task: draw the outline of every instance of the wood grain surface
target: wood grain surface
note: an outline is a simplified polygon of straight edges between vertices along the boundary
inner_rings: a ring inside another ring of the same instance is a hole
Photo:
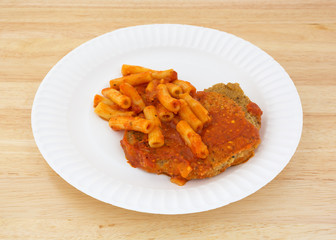
[[[18,1],[0,0],[0,239],[196,239],[336,239],[336,42],[336,0],[290,0],[277,1],[257,0],[253,1],[241,0],[149,1],[90,1],[61,1],[24,0]],[[258,46],[275,58],[287,71],[296,85],[302,101],[304,120],[302,138],[297,150],[289,164],[271,183],[247,198],[218,209],[200,213],[174,216],[156,215],[129,211],[100,202],[80,192],[60,178],[46,163],[35,144],[30,125],[31,108],[36,91],[43,78],[56,62],[74,48],[92,38],[122,27],[153,23],[182,23],[214,28],[234,34]]]

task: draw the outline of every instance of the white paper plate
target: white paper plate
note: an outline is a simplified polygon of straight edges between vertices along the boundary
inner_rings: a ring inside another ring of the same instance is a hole
[[[37,146],[48,163],[63,179],[84,193],[102,201],[124,208],[142,212],[166,214],[178,214],[200,212],[220,207],[241,199],[253,193],[271,181],[288,163],[295,151],[300,139],[302,127],[302,108],[295,86],[286,72],[274,59],[258,48],[250,43],[230,34],[216,30],[194,26],[167,24],[157,24],[131,27],[117,30],[98,37],[83,44],[68,54],[53,67],[42,82],[36,94],[32,111],[32,127]],[[109,86],[109,80],[120,76],[121,65],[125,63],[139,65],[159,70],[173,68],[177,71],[180,79],[191,81],[199,91],[219,82],[238,82],[249,98],[258,104],[263,111],[261,134],[262,142],[254,157],[244,164],[230,168],[218,176],[208,179],[191,181],[181,187],[171,183],[167,176],[147,173],[139,169],[132,168],[126,161],[120,142],[123,133],[113,132],[106,123],[94,114],[92,105],[93,97],[103,88]]]

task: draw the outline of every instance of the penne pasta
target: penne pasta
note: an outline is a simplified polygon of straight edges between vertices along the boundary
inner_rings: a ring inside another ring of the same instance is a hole
[[[164,79],[169,81],[173,81],[177,79],[177,73],[172,69],[168,69],[170,70],[160,71],[152,71],[151,74],[152,72],[152,77],[155,79]]]
[[[112,88],[106,88],[102,90],[102,93],[103,95],[111,100],[119,106],[124,109],[128,109],[131,105],[131,100],[129,97],[122,94],[119,91]]]
[[[134,86],[150,82],[152,80],[153,80],[151,73],[147,71],[148,72],[143,72],[132,74],[125,76],[116,79],[110,80],[110,87],[116,89],[118,89],[121,84],[125,82],[130,84],[130,85]]]
[[[103,102],[101,102],[95,107],[94,111],[97,115],[106,120],[108,120],[112,117],[123,116],[134,116],[135,114],[135,112],[131,111],[123,111],[117,110],[112,107],[108,105]]]
[[[96,94],[94,98],[94,102],[93,106],[94,108],[101,102],[105,103],[105,104],[109,105],[114,108],[118,108],[118,107],[114,102],[109,99],[104,97],[97,94]]]
[[[153,79],[153,81],[149,82],[145,90],[146,94],[146,98],[148,102],[154,102],[155,98],[156,100],[157,94],[157,87],[160,83],[164,83],[164,81],[163,79],[159,80],[157,79]]]
[[[148,133],[148,142],[151,148],[157,148],[163,146],[164,142],[164,137],[161,128],[161,122],[158,116],[158,114],[155,107],[153,106],[147,106],[143,111],[146,119],[147,119],[153,122],[155,126],[153,130],[152,131]]]
[[[178,98],[180,94],[184,93],[183,92],[181,87],[175,84],[171,83],[166,83],[166,85],[168,89],[168,90],[171,95],[172,96],[176,98]]]
[[[117,131],[120,130],[132,130],[147,133],[151,132],[154,128],[155,126],[153,122],[144,118],[136,117],[118,116],[120,117],[111,117],[109,121],[109,125],[112,129]]]
[[[138,113],[139,112],[140,112],[145,108],[145,104],[143,100],[136,89],[131,85],[127,83],[124,83],[120,85],[120,92],[130,98],[132,103],[132,110]]]
[[[202,159],[206,158],[209,154],[209,152],[206,145],[202,142],[201,136],[196,133],[185,120],[181,120],[176,126],[176,130],[177,130],[187,146],[190,147],[191,151],[199,158],[203,158]]]
[[[162,71],[158,71],[143,67],[140,66],[123,64],[122,66],[122,70],[121,71],[123,76],[127,76],[133,74],[141,73],[146,72],[150,72],[153,79],[165,79],[169,81],[172,81],[177,79],[177,73],[172,69]]]
[[[188,181],[194,179],[200,179],[217,175],[231,165],[242,163],[254,154],[254,149],[261,143],[258,131],[260,124],[251,125],[248,118],[242,118],[245,112],[232,102],[228,102],[226,98],[215,93],[230,87],[230,83],[211,87],[209,91],[197,92],[195,87],[190,82],[179,80],[176,72],[172,69],[158,71],[140,66],[123,64],[121,69],[122,77],[110,80],[110,87],[101,90],[102,95],[95,95],[93,100],[94,112],[101,118],[108,121],[110,128],[115,131],[124,130],[123,137],[120,143],[128,163],[132,166],[145,170],[152,173],[165,174],[171,177],[171,182],[182,186]],[[223,164],[225,156],[237,155],[241,152],[250,151],[246,155],[246,159],[237,163],[230,157],[230,164]],[[262,112],[256,105],[256,110],[259,120]],[[242,92],[239,97],[244,96],[244,94],[237,83],[237,89]],[[234,124],[222,124],[227,121]],[[224,95],[230,97],[231,95],[225,92]],[[237,142],[232,138],[238,138]],[[239,138],[244,138],[242,142]]]
[[[187,93],[180,95],[180,98],[185,100],[186,101],[193,112],[199,119],[203,124],[204,124],[210,121],[210,117],[207,110],[202,106],[202,104],[192,97]]]
[[[121,70],[123,76],[126,76],[132,74],[139,73],[143,72],[152,71],[151,69],[139,66],[133,65],[123,64]]]
[[[166,108],[170,111],[176,113],[179,111],[180,107],[180,102],[176,99],[171,97],[171,95],[169,94],[167,86],[164,84],[159,84],[157,87],[157,97],[160,103]]]
[[[181,118],[182,119],[186,121],[192,128],[195,132],[199,132],[201,131],[203,127],[203,123],[198,119],[190,108],[186,101],[184,99],[180,99],[180,109],[178,113]]]
[[[164,144],[164,137],[160,128],[161,127],[156,126],[152,131],[148,133],[148,143],[150,147],[154,148],[158,148],[163,146]]]
[[[156,98],[157,92],[155,91],[157,84],[157,80],[152,80],[154,81],[149,82],[145,90],[146,96],[147,101],[150,102],[154,102],[155,98]]]
[[[172,83],[177,85],[181,87],[184,93],[188,93],[192,95],[194,95],[196,92],[196,88],[190,83],[186,81],[180,80],[176,80],[172,82]]]
[[[152,81],[148,83],[146,89],[145,88],[146,93],[148,93],[153,92],[156,86],[155,87],[154,81]]]
[[[156,125],[154,126],[158,126],[161,127],[161,122],[158,116],[158,115],[157,111],[155,107],[151,105],[152,106],[146,106],[143,112],[145,116],[145,118],[151,121]]]
[[[174,117],[174,113],[165,108],[161,103],[157,103],[156,106],[156,110],[157,108],[158,115],[161,121],[166,122],[171,121]]]

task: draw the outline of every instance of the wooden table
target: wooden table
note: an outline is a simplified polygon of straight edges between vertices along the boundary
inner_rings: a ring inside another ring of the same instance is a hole
[[[106,0],[94,1],[42,1],[26,0],[17,1],[1,0],[0,5],[0,195],[0,239],[197,239],[336,239],[336,61],[336,2],[332,0],[305,0],[271,1],[263,0],[249,1],[245,0],[231,1],[207,0],[183,1],[110,1]],[[272,55],[287,71],[295,83],[301,98],[304,114],[303,134],[298,149],[288,166],[268,185],[245,199],[215,210],[193,214],[173,216],[145,214],[122,209],[98,201],[80,192],[60,178],[46,163],[35,144],[30,125],[31,108],[36,90],[44,77],[54,64],[72,49],[92,38],[122,27],[153,23],[179,23],[209,27],[232,33],[253,43]]]

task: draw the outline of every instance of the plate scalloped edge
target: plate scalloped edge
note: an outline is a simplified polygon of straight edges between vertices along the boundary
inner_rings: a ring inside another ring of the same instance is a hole
[[[233,35],[218,30],[195,26],[172,24],[154,24],[137,26],[120,29],[104,34],[85,43],[73,50],[59,61],[50,71],[43,80],[36,94],[33,105],[31,118],[33,134],[37,145],[41,153],[50,166],[64,179],[79,190],[101,201],[124,208],[141,212],[165,214],[181,214],[205,211],[217,208],[239,200],[253,193],[265,185],[281,172],[294,154],[300,140],[302,129],[302,109],[300,99],[294,84],[286,72],[275,60],[262,50],[250,43]],[[246,71],[255,81],[256,87],[263,89],[264,96],[267,100],[267,126],[262,141],[267,141],[268,145],[261,145],[256,164],[246,162],[238,171],[230,172],[226,178],[221,178],[204,186],[188,188],[166,189],[154,189],[136,186],[126,183],[100,172],[93,166],[81,158],[68,133],[67,118],[67,110],[74,90],[86,74],[109,58],[139,49],[171,46],[180,48],[195,49],[223,57]],[[72,82],[66,81],[71,76]],[[286,115],[281,111],[286,108]]]

